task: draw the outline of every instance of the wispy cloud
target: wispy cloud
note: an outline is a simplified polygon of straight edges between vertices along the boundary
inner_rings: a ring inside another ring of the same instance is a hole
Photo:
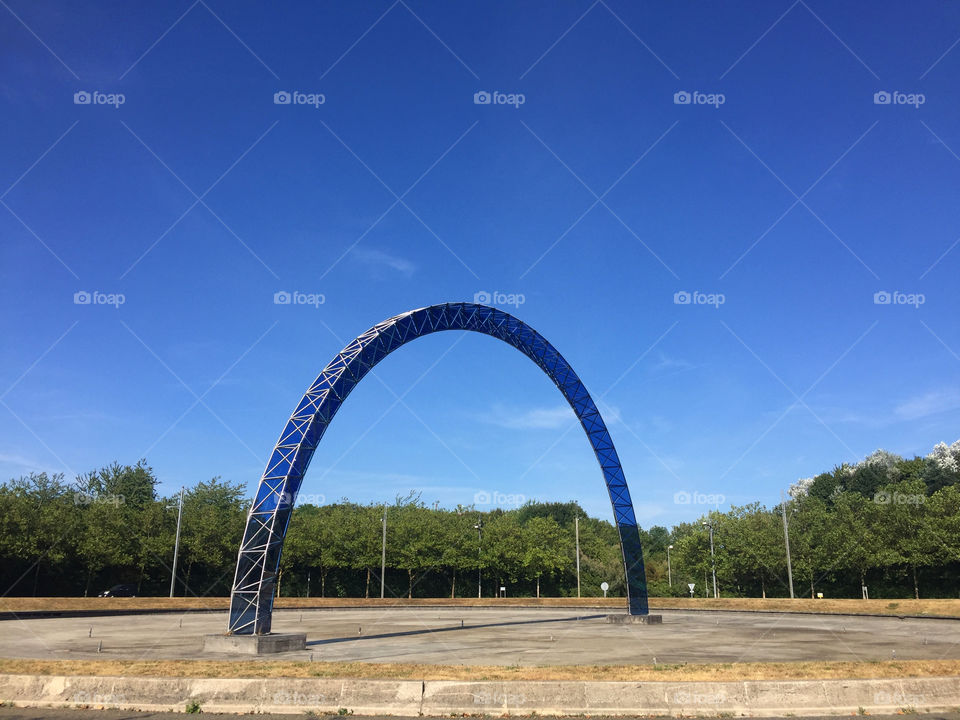
[[[523,410],[500,407],[495,408],[481,417],[484,422],[508,429],[557,429],[564,428],[576,421],[576,416],[568,405],[562,405],[546,408],[536,408]]]
[[[577,424],[576,415],[568,404],[561,404],[556,406],[524,409],[496,406],[491,410],[478,418],[483,422],[507,429],[525,430],[530,429],[545,429],[549,430],[564,429]],[[608,426],[621,422],[621,414],[618,407],[605,404],[601,400],[598,404],[601,415]]]
[[[417,266],[412,262],[404,258],[376,249],[355,248],[350,254],[359,262],[377,269],[388,269],[399,273],[405,277],[409,278],[416,272]]]
[[[680,371],[693,369],[698,366],[693,363],[681,358],[670,357],[661,352],[656,363],[652,364],[652,370],[657,371],[667,370],[674,371]]]
[[[59,471],[52,469],[47,465],[34,459],[13,453],[4,453],[0,452],[0,466],[6,465],[14,468],[18,468],[17,472],[23,471],[32,472],[47,472],[52,474]]]
[[[897,406],[894,411],[897,417],[906,420],[915,420],[942,413],[960,409],[960,392],[956,389],[949,389],[929,392],[925,394],[911,399]]]
[[[637,502],[634,498],[634,508],[636,517],[639,523],[643,524],[657,520],[666,514],[666,510],[664,506],[656,503]]]

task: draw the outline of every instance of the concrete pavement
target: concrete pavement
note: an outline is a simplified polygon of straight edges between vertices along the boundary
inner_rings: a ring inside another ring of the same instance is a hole
[[[740,662],[824,660],[960,659],[960,620],[760,613],[663,611],[662,625],[615,625],[604,622],[605,613],[543,608],[482,609],[458,608],[395,608],[391,609],[333,609],[274,612],[274,631],[307,634],[307,650],[273,655],[271,659],[485,665],[628,664]],[[6,621],[0,639],[0,657],[62,659],[231,659],[235,656],[201,653],[202,635],[225,631],[225,613],[181,615],[144,615],[88,619],[68,618]]]

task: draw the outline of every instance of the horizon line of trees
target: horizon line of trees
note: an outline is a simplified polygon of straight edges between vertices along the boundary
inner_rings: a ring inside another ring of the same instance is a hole
[[[695,583],[695,595],[711,595],[713,562],[721,596],[788,596],[788,577],[783,524],[788,526],[795,595],[859,598],[865,585],[872,597],[926,597],[959,597],[960,589],[960,442],[938,444],[929,456],[907,459],[880,449],[855,465],[845,464],[791,485],[788,500],[771,508],[755,503],[707,512],[695,521],[641,530],[650,596],[688,596],[688,583]],[[609,521],[590,518],[576,502],[529,502],[517,509],[429,508],[413,491],[389,504],[359,504],[346,499],[326,505],[298,504],[290,522],[278,580],[279,596],[379,597],[382,519],[387,514],[386,596],[391,597],[476,597],[480,582],[484,597],[494,596],[502,585],[510,596],[576,596],[577,588],[574,525],[579,517],[582,596],[601,596],[600,582],[609,582],[611,596],[625,593],[617,530]],[[169,592],[178,498],[158,496],[156,475],[143,459],[134,465],[111,464],[67,482],[63,475],[36,473],[0,484],[0,582],[8,595],[91,595],[119,583],[135,584],[138,595],[165,595]],[[242,485],[215,478],[185,490],[176,595],[228,595],[249,503]],[[707,523],[714,528],[714,557],[711,561]]]

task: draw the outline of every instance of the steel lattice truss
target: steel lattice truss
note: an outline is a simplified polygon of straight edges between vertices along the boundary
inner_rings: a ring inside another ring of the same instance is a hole
[[[618,529],[627,581],[629,612],[636,615],[648,615],[647,589],[639,531],[627,484],[613,442],[596,406],[582,382],[559,352],[542,336],[526,324],[501,310],[473,303],[447,303],[409,311],[379,323],[352,341],[325,367],[298,404],[281,435],[258,486],[242,540],[231,598],[229,632],[237,634],[265,634],[270,632],[276,577],[286,530],[304,474],[325,431],[348,394],[371,369],[392,351],[418,337],[445,330],[476,331],[505,341],[534,361],[555,383],[577,415],[591,443],[603,473]]]

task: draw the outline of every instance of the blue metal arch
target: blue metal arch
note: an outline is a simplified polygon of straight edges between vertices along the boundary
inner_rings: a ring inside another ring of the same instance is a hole
[[[269,634],[276,579],[285,533],[301,482],[320,439],[348,394],[377,363],[397,348],[418,337],[443,330],[468,330],[490,335],[515,347],[536,363],[559,388],[581,422],[599,462],[610,497],[619,534],[627,582],[629,613],[642,616],[649,613],[642,549],[632,501],[613,442],[593,400],[568,363],[548,341],[524,322],[496,308],[472,303],[447,303],[405,312],[376,325],[348,344],[323,370],[295,408],[275,448],[256,491],[241,544],[231,598],[229,632],[237,634]]]

